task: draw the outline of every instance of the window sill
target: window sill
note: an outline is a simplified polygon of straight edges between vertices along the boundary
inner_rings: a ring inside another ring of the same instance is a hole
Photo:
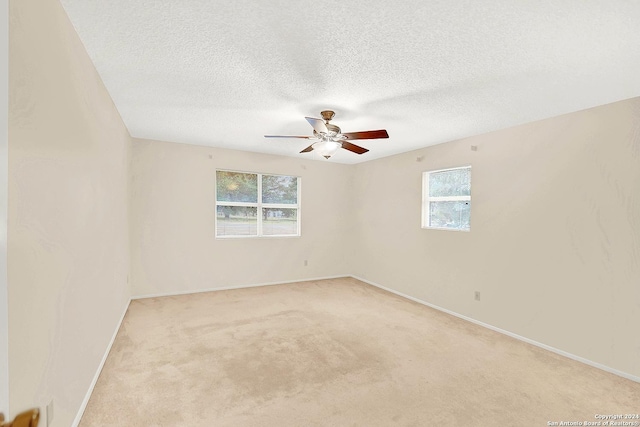
[[[269,235],[265,236],[215,236],[215,240],[235,240],[254,239],[258,240],[271,239],[287,239],[300,238],[302,235]]]
[[[466,232],[470,232],[470,229],[449,228],[445,227],[427,227],[423,226],[420,228],[427,230],[436,230],[447,231]]]

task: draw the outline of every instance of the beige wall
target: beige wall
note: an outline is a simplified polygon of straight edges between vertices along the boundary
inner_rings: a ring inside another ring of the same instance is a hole
[[[352,270],[355,275],[463,315],[635,376],[640,375],[640,97],[600,107],[370,162],[355,166],[355,244],[359,249]],[[470,233],[420,229],[422,171],[472,164],[472,212]],[[474,301],[475,290],[481,291],[481,302]]]
[[[352,169],[344,165],[278,156],[163,142],[134,139],[133,148],[132,208],[131,239],[133,294],[137,296],[181,292],[350,274]],[[302,178],[301,212],[303,236],[296,238],[215,239],[215,168],[254,172],[295,175]]]
[[[8,397],[8,315],[7,282],[7,267],[6,263],[7,257],[7,216],[8,194],[8,92],[8,30],[2,30],[0,34],[0,412],[7,413],[9,408]],[[8,0],[0,0],[0,28],[8,28]]]
[[[55,0],[11,0],[10,5],[9,183],[8,256],[10,407],[12,414],[34,406],[43,406],[54,399],[54,426],[65,427],[72,425],[129,298],[128,186],[130,155],[130,137],[109,96],[60,4]]]

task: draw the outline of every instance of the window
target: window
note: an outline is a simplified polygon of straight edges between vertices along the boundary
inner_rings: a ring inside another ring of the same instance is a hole
[[[471,166],[463,167],[425,172],[423,172],[423,181],[422,228],[428,228],[460,230],[470,231],[471,191]]]
[[[260,174],[218,170],[216,174],[216,237],[300,236],[300,220],[299,210],[300,178],[293,176]]]

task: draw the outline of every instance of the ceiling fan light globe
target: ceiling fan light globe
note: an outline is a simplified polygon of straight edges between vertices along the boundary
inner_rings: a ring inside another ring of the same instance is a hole
[[[318,152],[319,154],[327,159],[334,155],[339,148],[341,147],[341,143],[331,140],[323,140],[318,142],[313,145],[313,150]]]

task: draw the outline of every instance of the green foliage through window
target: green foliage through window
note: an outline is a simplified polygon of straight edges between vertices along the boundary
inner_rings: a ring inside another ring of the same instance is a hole
[[[216,187],[217,201],[232,202],[242,202],[257,203],[257,174],[244,173],[224,171],[217,171],[216,176]]]
[[[268,175],[262,175],[262,199],[263,203],[295,204],[297,200],[297,178],[292,176]]]

